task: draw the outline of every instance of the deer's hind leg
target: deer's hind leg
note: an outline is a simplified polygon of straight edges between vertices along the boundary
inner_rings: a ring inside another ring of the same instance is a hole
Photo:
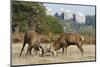
[[[21,56],[23,51],[26,44],[26,42],[24,41],[20,54],[19,58]]]
[[[84,53],[84,51],[82,47],[81,44],[77,44],[77,46],[81,52],[82,57]]]
[[[27,57],[29,51],[30,55],[32,55],[31,51],[33,47],[34,46],[30,46],[29,44],[26,54]]]

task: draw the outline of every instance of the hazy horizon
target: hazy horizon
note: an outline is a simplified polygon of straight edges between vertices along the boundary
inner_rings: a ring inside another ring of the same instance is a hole
[[[80,13],[84,15],[95,15],[95,6],[91,6],[81,5],[76,5],[66,4],[62,4],[48,3],[43,3],[44,6],[52,11],[53,15],[55,12],[59,12],[60,10],[69,11],[72,13],[76,14]]]

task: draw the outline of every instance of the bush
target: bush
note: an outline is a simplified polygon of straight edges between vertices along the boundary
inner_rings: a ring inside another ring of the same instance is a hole
[[[22,43],[24,39],[24,35],[21,31],[21,33],[16,33],[18,32],[12,34],[12,43],[16,43],[21,42]]]

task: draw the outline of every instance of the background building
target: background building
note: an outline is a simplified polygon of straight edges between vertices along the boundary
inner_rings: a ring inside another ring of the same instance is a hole
[[[76,15],[76,22],[80,23],[80,24],[84,23],[85,25],[85,17],[81,12],[77,12],[79,13]]]
[[[53,12],[51,8],[46,7],[46,15],[52,15],[52,11]]]
[[[73,15],[70,10],[67,10],[65,13],[65,20],[71,20],[73,16]]]
[[[62,8],[58,11],[60,12],[57,12],[53,13],[53,10],[47,7],[46,8],[46,15],[50,15],[55,17],[61,20],[73,20],[73,21],[81,24],[84,23],[85,25],[85,16],[80,12],[79,12],[76,14],[72,13],[70,10],[66,10]]]

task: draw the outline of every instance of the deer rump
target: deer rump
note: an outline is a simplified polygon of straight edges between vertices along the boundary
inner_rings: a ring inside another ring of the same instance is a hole
[[[29,30],[31,31],[27,31],[24,36],[24,40],[23,44],[20,54],[21,57],[23,51],[26,44],[28,44],[28,48],[26,54],[27,55],[29,51],[30,55],[32,55],[31,51],[32,49],[33,48],[38,51],[41,50],[42,51],[41,55],[43,55],[43,49],[41,45],[40,44],[40,35],[36,32],[33,30]]]
[[[82,55],[83,55],[83,51],[84,53],[82,46],[84,39],[85,38],[81,35],[80,35],[77,33],[69,32],[71,33],[66,33],[64,34],[60,37],[58,39],[49,49],[49,52],[52,52],[52,54],[56,55],[56,50],[60,50],[58,49],[62,48],[62,54],[64,54],[64,49],[65,47],[67,51],[67,47],[71,45],[76,45],[79,49],[80,50]]]

